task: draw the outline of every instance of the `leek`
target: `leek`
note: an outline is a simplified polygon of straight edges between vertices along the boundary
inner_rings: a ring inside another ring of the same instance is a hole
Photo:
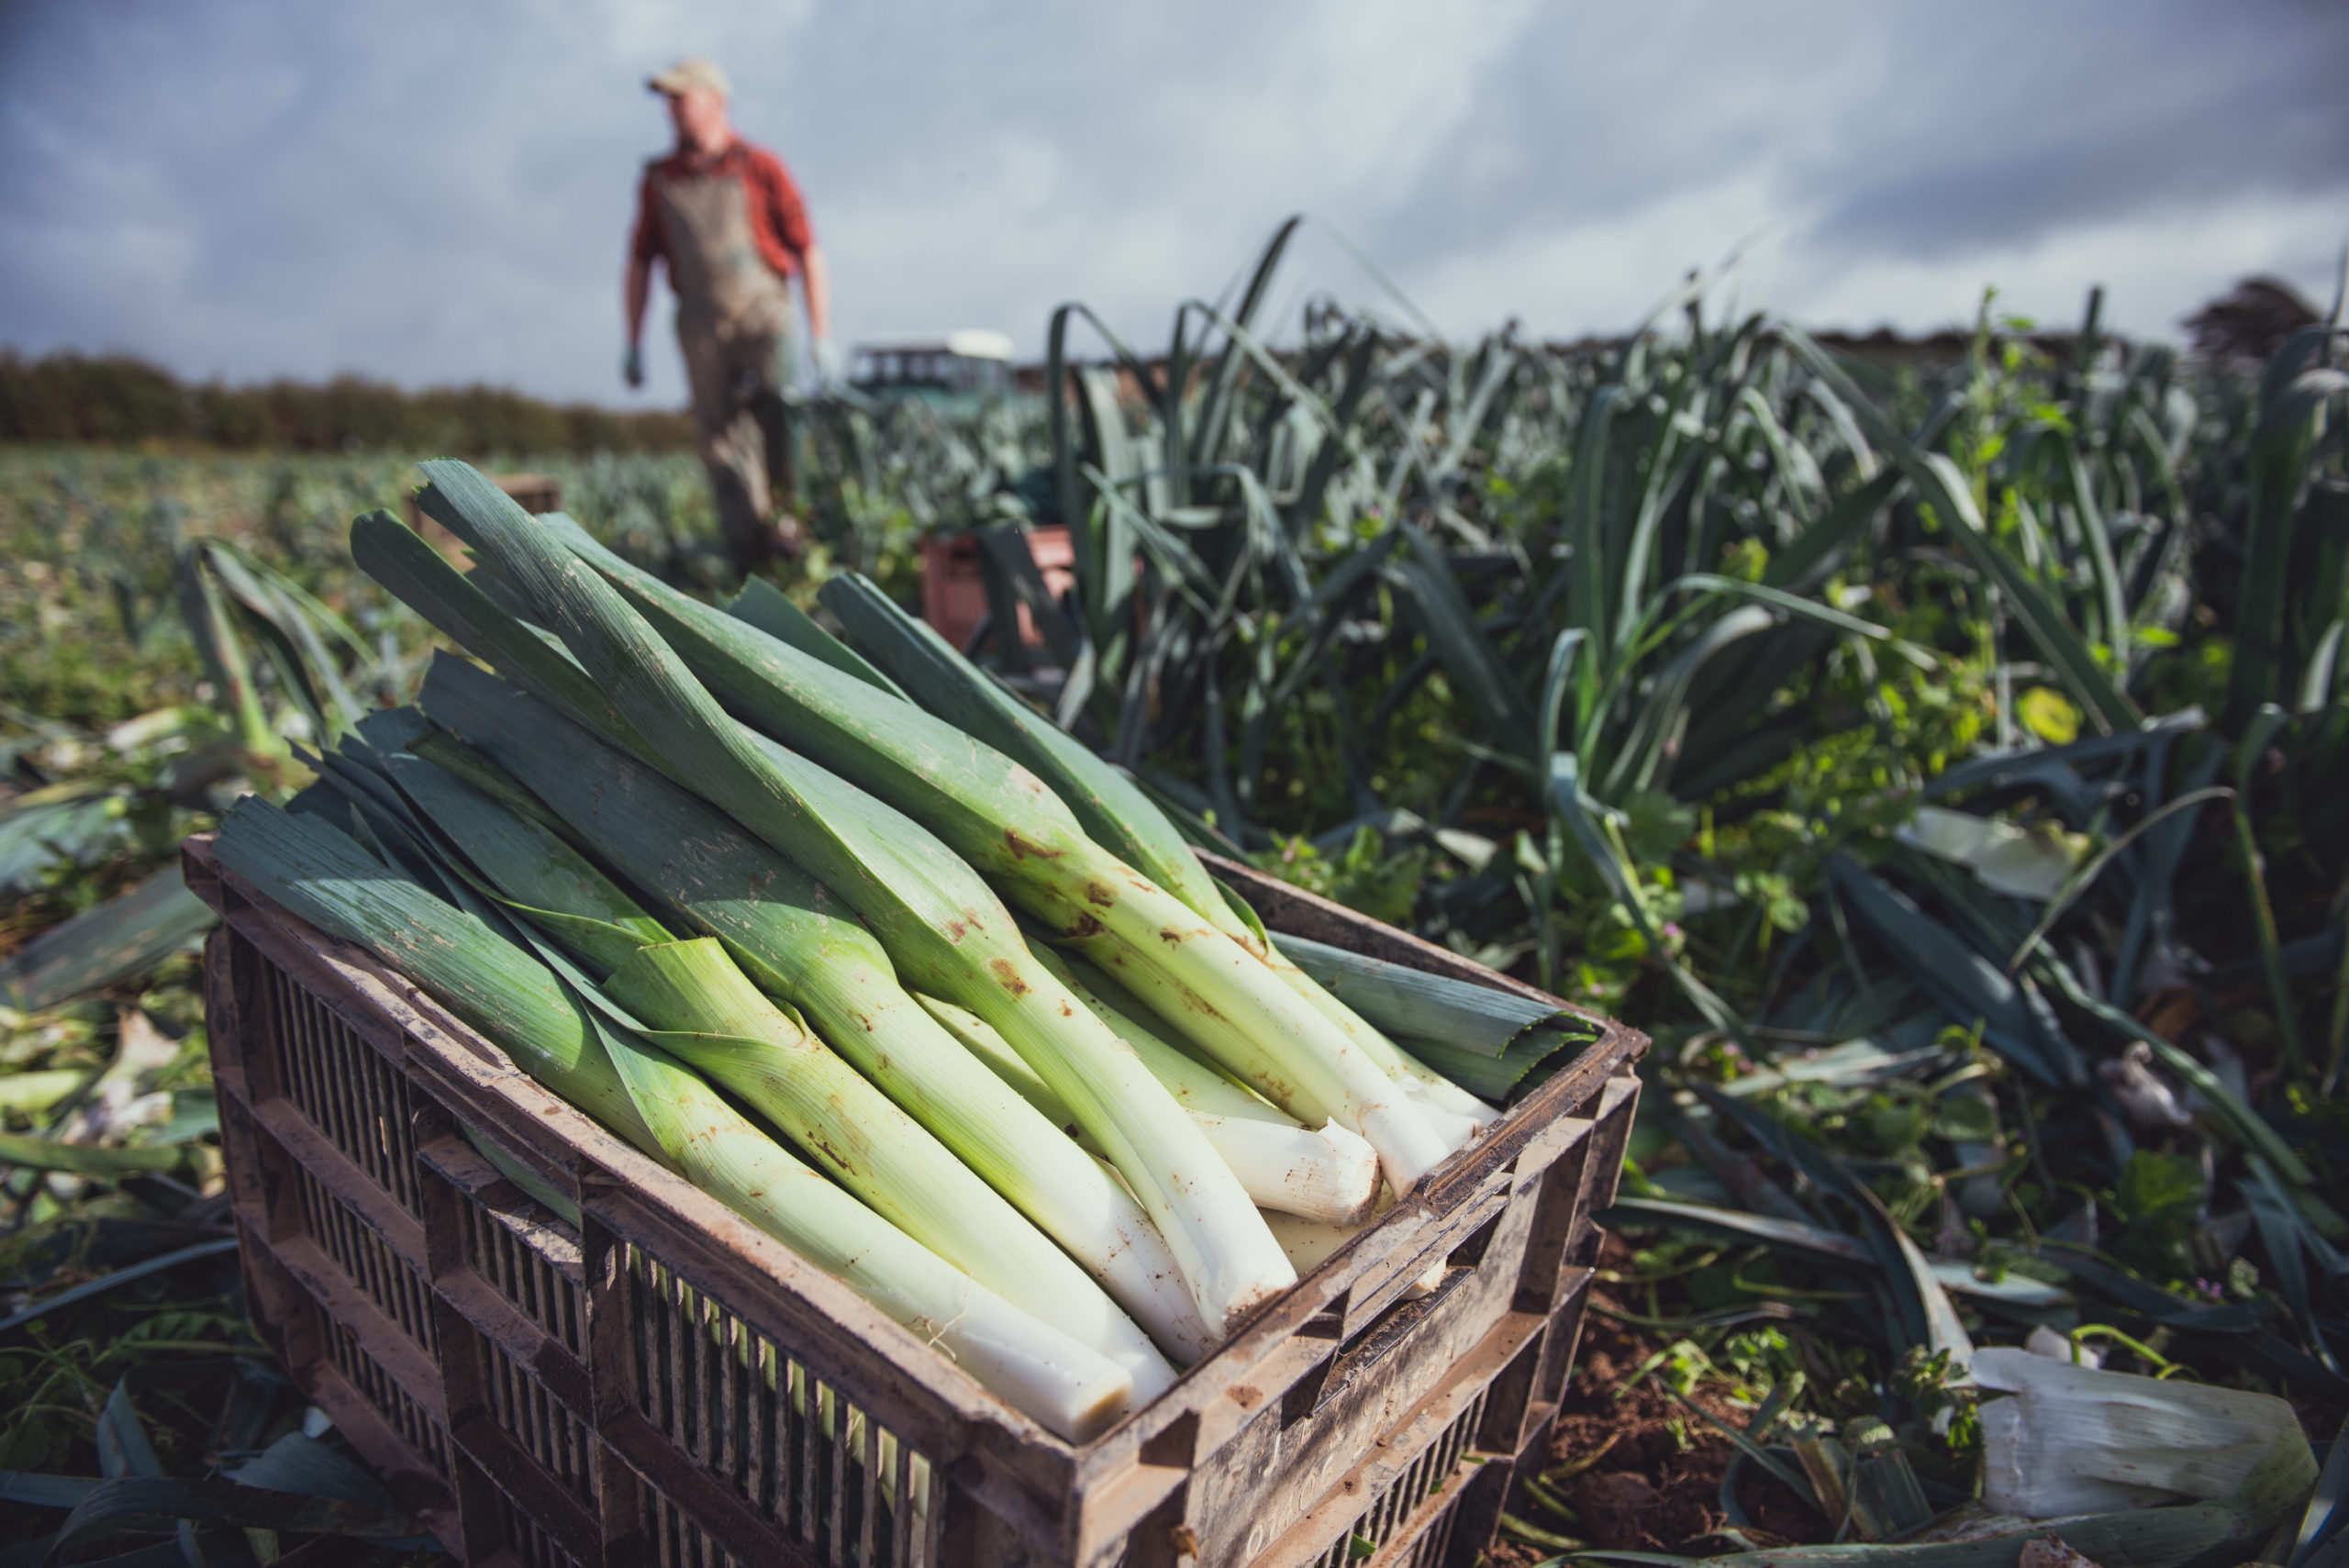
[[[2292,1404],[2276,1396],[2096,1369],[2009,1347],[1977,1350],[1969,1366],[1974,1382],[1986,1390],[2013,1392],[2012,1399],[1985,1400],[1979,1407],[1985,1455],[1984,1500],[1998,1512],[2040,1518],[2152,1506],[2182,1498],[2219,1499],[2232,1496],[2285,1444],[2296,1489],[2313,1485],[2318,1470]]]
[[[848,629],[858,650],[832,654],[807,637],[829,637],[810,622],[803,637],[782,639],[833,663],[863,653],[878,663],[895,691],[1027,768],[1059,795],[1090,839],[1141,873],[1263,961],[1397,1082],[1480,1129],[1498,1113],[1400,1051],[1387,1036],[1281,951],[1255,919],[1212,879],[1167,816],[1125,775],[993,680],[930,627],[907,613],[861,574],[847,574],[828,580],[818,596]]]
[[[1176,1098],[1260,1209],[1306,1217],[1330,1224],[1354,1224],[1367,1214],[1381,1187],[1376,1154],[1364,1140],[1332,1123],[1319,1131],[1307,1129],[1260,1099],[1154,1038],[1148,1039],[1156,1054],[1137,1050],[1137,1054]],[[1048,1118],[1067,1127],[1075,1122],[1065,1106],[993,1029],[966,1010],[935,997],[917,997],[954,1037]],[[1209,1084],[1221,1093],[1199,1094]]]
[[[913,992],[914,998],[961,1045],[1042,1116],[1082,1144],[1086,1137],[1068,1106],[998,1033],[968,1010],[937,997]]]
[[[1167,1362],[1097,1284],[930,1134],[755,989],[714,939],[701,938],[680,943],[640,948],[604,984],[606,994],[655,1029],[648,1038],[718,1084],[788,1134],[829,1173],[885,1218],[1015,1306],[1070,1334],[1129,1371],[1137,1403],[1148,1402],[1174,1381]]]
[[[1264,1297],[1257,1271],[1278,1260],[1233,1183],[1210,1202],[1228,1232],[1247,1233],[1248,1265],[1212,1284],[1191,1273],[1236,1242],[1205,1248],[1212,1225],[1196,1208],[1215,1180],[1188,1184],[1191,1169],[1154,1140],[1206,1152],[1190,1128],[1132,1114],[1148,1074],[1120,1075],[1106,1051],[1068,1051],[1059,1036],[1088,1037],[1065,991],[1012,949],[1008,920],[978,920],[951,941],[941,925],[970,912],[917,895],[941,854],[961,853],[1027,908],[1074,939],[1099,938],[1162,982],[1141,995],[1235,1072],[1309,1126],[1334,1118],[1371,1140],[1395,1189],[1406,1193],[1452,1150],[1361,1044],[1211,922],[1087,839],[1066,806],[1025,768],[912,706],[674,590],[612,556],[576,528],[539,524],[463,464],[434,462],[423,506],[489,555],[514,592],[551,621],[625,723],[662,737],[652,754],[685,767],[695,786],[833,884],[907,953],[892,953],[924,988],[963,1003],[996,1026],[1038,1069],[1087,1121],[1130,1121],[1102,1140],[1174,1245],[1211,1320]],[[688,667],[760,728],[896,808],[868,814],[896,846],[917,842],[922,851],[890,873],[868,857],[854,880],[835,857],[847,846],[809,830],[810,764],[744,745],[719,724]],[[626,601],[603,599],[590,584],[607,582]]]
[[[250,796],[223,821],[217,850],[221,863],[305,920],[375,953],[503,1048],[527,1073],[845,1283],[885,1314],[930,1339],[984,1385],[1062,1435],[1081,1441],[1105,1429],[1129,1406],[1132,1385],[1126,1372],[1086,1346],[1003,1301],[801,1163],[729,1107],[700,1077],[642,1040],[596,1018],[540,962],[473,915],[443,902],[320,819],[287,814]]]
[[[699,799],[561,718],[539,702],[462,660],[442,656],[429,668],[421,700],[426,715],[493,761],[638,885],[663,901],[687,927],[721,940],[756,985],[801,1009],[827,1041],[1068,1251],[1179,1362],[1194,1361],[1216,1341],[1192,1303],[1166,1243],[1124,1188],[962,1049],[902,988],[879,942],[822,885]]]
[[[390,747],[420,738],[426,723],[411,710],[373,716],[361,725],[388,773],[422,816],[461,848],[500,893],[605,976],[604,992],[650,1028],[648,1037],[738,1096],[818,1160],[818,1165],[891,1222],[1014,1305],[1068,1332],[1128,1370],[1143,1402],[1172,1385],[1174,1371],[1143,1334],[1083,1271],[930,1133],[756,990],[715,940],[675,940],[619,888],[546,828],[519,817],[431,762]]]
[[[1106,1151],[1167,1240],[1203,1317],[1221,1332],[1295,1282],[1295,1276],[1231,1173],[1152,1077],[1027,955],[1008,912],[952,849],[892,807],[806,758],[754,736],[729,718],[659,632],[607,581],[467,466],[445,462],[424,464],[439,506],[455,504],[509,591],[549,623],[648,755],[839,893],[874,930],[902,973],[987,1018],[1065,1101]],[[846,685],[887,725],[918,712],[712,609],[696,609]],[[949,776],[956,790],[976,798],[989,794],[986,770],[967,758]]]
[[[1138,1056],[1202,1127],[1259,1207],[1341,1226],[1358,1224],[1367,1216],[1381,1189],[1381,1171],[1376,1152],[1367,1141],[1330,1118],[1317,1129],[1306,1127],[1249,1090],[1165,1040],[1138,1018],[1114,1005],[1093,983],[1047,948],[1036,953]]]

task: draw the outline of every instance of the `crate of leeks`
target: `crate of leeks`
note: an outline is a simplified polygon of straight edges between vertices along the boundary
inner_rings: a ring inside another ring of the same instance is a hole
[[[560,517],[529,519],[461,465],[443,464],[419,505],[476,549],[470,580],[384,513],[353,529],[360,563],[487,666],[442,656],[417,709],[377,714],[311,761],[320,779],[285,811],[250,802],[187,851],[189,883],[225,916],[208,958],[213,1048],[254,1316],[295,1374],[465,1562],[820,1561],[828,1563],[1465,1561],[1484,1546],[1515,1461],[1537,1448],[1571,1360],[1590,1256],[1633,1106],[1639,1035],[1239,866],[1196,858],[1137,792],[853,582],[825,601],[851,633],[841,643],[777,596],[705,607],[607,559]]]

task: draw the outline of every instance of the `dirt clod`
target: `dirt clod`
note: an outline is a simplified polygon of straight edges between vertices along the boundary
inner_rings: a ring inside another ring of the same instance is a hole
[[[1575,1482],[1567,1498],[1582,1518],[1593,1544],[1612,1549],[1636,1549],[1648,1543],[1648,1523],[1662,1500],[1654,1485],[1644,1475],[1626,1471],[1587,1473]]]

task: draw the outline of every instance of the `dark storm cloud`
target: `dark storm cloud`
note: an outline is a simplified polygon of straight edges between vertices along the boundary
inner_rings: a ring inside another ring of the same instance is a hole
[[[643,72],[685,51],[718,54],[737,80],[742,125],[791,161],[832,258],[844,334],[994,325],[1035,349],[1052,306],[1079,297],[1151,341],[1178,298],[1218,289],[1285,213],[1305,207],[1361,241],[1453,331],[1476,330],[1516,310],[1552,333],[1620,327],[1687,265],[1713,261],[1757,228],[1782,235],[1781,292],[1807,311],[1880,311],[1915,327],[1945,321],[1988,281],[2037,280],[2068,302],[2094,272],[2134,324],[2157,328],[2250,266],[2317,276],[2349,223],[2349,116],[2333,79],[2349,46],[2349,12],[2283,0],[1888,6],[1864,0],[1556,6],[1531,0],[1298,0],[1275,6],[1211,0],[1178,10],[1047,4],[616,0],[360,0],[332,6],[16,0],[0,25],[0,345],[134,349],[195,374],[317,376],[351,368],[414,384],[487,378],[560,395],[618,399],[618,272],[635,168],[665,139]],[[1290,287],[1373,292],[1333,246],[1307,240]],[[2201,231],[2173,217],[2150,254],[2144,226],[2184,203],[2226,217]],[[652,398],[680,395],[672,355],[656,353]]]
[[[1953,38],[1946,13],[1928,27],[1926,11],[1905,8],[1897,53],[1925,67],[1901,71],[1857,106],[1854,118],[1882,134],[1850,138],[1798,171],[1798,184],[1824,197],[1820,239],[1920,256],[2034,235],[2058,225],[2109,218],[2161,204],[2201,203],[2258,190],[2299,199],[2337,195],[2349,173],[2349,95],[2342,91],[2343,62],[2349,61],[2349,8],[2295,0],[2198,0],[2134,6],[2110,27],[2065,26],[2078,16],[2055,6],[2015,7],[1987,37],[1981,12],[1968,13],[1964,33]]]
[[[1952,254],[2172,203],[2266,191],[2336,201],[2349,179],[2349,95],[2340,89],[2349,49],[2349,8],[2288,0],[2153,0],[2129,6],[2049,6],[2039,0],[1996,0],[1962,7],[1813,4],[1550,11],[1494,69],[1474,114],[1452,131],[1442,169],[1375,230],[1382,253],[1400,261],[1442,251],[1471,232],[1487,239],[1620,215],[1746,164],[1764,169],[1785,204],[1809,213],[1808,238],[1820,245],[1909,258]]]
[[[199,373],[323,374],[351,368],[412,380],[495,379],[599,391],[618,338],[616,284],[632,171],[662,139],[658,111],[644,101],[641,63],[604,54],[595,36],[564,28],[562,6],[509,6],[480,22],[452,5],[299,6],[45,6],[11,59],[0,136],[0,246],[12,284],[0,298],[0,341],[139,349]]]

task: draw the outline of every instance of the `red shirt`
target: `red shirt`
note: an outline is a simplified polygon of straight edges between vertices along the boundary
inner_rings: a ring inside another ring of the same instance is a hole
[[[744,183],[754,236],[763,259],[778,275],[787,279],[800,270],[802,257],[815,242],[798,188],[781,161],[774,153],[738,139],[722,151],[707,157],[684,149],[648,163],[640,189],[640,208],[631,243],[633,256],[640,261],[669,257],[669,243],[653,184],[656,176],[686,179],[716,175],[735,177]]]

